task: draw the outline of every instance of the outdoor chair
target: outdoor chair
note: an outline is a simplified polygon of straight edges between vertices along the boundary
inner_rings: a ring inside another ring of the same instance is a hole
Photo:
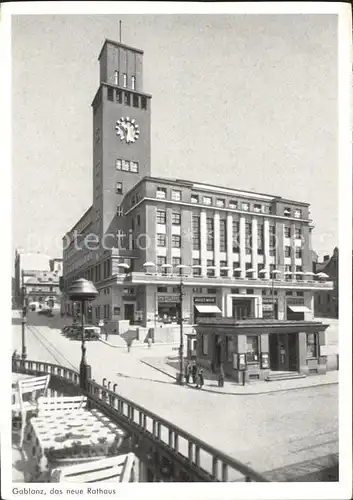
[[[21,425],[20,448],[22,448],[27,417],[28,412],[36,412],[38,408],[38,398],[46,393],[51,375],[46,375],[44,376],[36,377],[20,380],[18,382],[18,397],[14,401],[12,405],[12,416],[21,416]]]
[[[69,466],[62,469],[57,468],[53,470],[50,478],[50,482],[65,483],[71,482],[76,483],[101,482],[118,482],[123,483],[134,482],[134,473],[135,455],[131,453],[126,454],[86,463],[82,464]]]
[[[54,412],[72,411],[81,409],[86,407],[87,401],[87,397],[83,396],[65,397],[40,397],[38,401],[38,417],[49,416]]]

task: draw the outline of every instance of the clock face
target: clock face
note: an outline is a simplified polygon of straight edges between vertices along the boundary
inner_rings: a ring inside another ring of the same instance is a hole
[[[139,137],[140,133],[140,129],[135,120],[128,117],[124,118],[122,116],[116,123],[116,127],[115,127],[117,135],[120,137],[121,141],[125,141],[127,143],[134,143]]]

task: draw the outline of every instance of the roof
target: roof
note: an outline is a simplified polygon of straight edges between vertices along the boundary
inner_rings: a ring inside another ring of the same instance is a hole
[[[282,333],[291,334],[301,332],[316,332],[325,331],[329,325],[318,321],[297,321],[268,319],[256,319],[238,320],[231,318],[218,318],[216,319],[208,319],[200,322],[195,327],[196,330],[201,330],[206,328],[210,328],[220,334],[223,334],[222,330],[226,330],[228,334],[244,334],[249,333],[253,334],[272,333]]]
[[[98,61],[100,59],[103,51],[106,45],[109,44],[116,46],[116,47],[125,49],[130,50],[137,53],[142,54],[144,53],[143,50],[135,48],[131,46],[124,44],[123,44],[120,42],[114,41],[110,39],[105,39],[101,50],[98,57]]]

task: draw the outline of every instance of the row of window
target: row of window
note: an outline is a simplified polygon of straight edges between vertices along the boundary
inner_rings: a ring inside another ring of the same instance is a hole
[[[165,225],[167,221],[166,218],[166,211],[162,210],[157,210],[156,218],[157,224],[160,224]],[[181,223],[181,214],[178,212],[172,212],[172,225],[180,225]]]
[[[82,277],[90,281],[94,282],[98,282],[111,276],[112,269],[111,268],[111,259],[107,259],[102,263],[96,265],[86,270],[82,275]]]
[[[128,86],[128,77],[127,73],[124,73],[120,74],[119,71],[115,71],[114,74],[114,84],[118,86],[122,86],[125,88],[129,87]],[[131,88],[132,90],[136,90],[136,78],[133,74],[131,77]],[[121,82],[121,78],[122,76],[122,80]]]
[[[147,97],[138,95],[138,94],[127,91],[123,91],[118,89],[108,88],[107,95],[107,99],[110,101],[114,101],[114,100],[120,104],[124,103],[123,104],[127,106],[132,106],[135,108],[140,108],[147,111]]]
[[[116,170],[134,173],[138,173],[139,171],[139,166],[138,162],[134,161],[121,160],[120,158],[116,160],[115,164]]]
[[[110,318],[111,320],[111,311],[110,306],[111,305],[107,304],[103,306],[103,319],[109,320]],[[96,320],[102,319],[101,318],[101,306],[96,306],[95,309],[95,314]]]

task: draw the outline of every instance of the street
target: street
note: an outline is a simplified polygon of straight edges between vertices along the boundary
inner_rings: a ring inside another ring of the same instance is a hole
[[[141,358],[149,356],[166,356],[175,353],[171,346],[133,347],[129,354],[125,348],[113,348],[98,341],[87,343],[87,361],[92,367],[92,377],[101,384],[103,378],[118,384],[118,393],[143,406],[224,452],[250,465],[260,473],[338,452],[338,385],[331,385],[258,395],[226,395],[196,390],[190,387],[179,387],[170,377],[140,362]],[[63,365],[78,370],[81,354],[80,342],[70,340],[63,336],[58,329],[47,326],[30,326],[31,321],[36,320],[35,313],[29,313],[29,326],[26,331],[27,353],[28,359],[45,361]],[[13,325],[13,348],[21,352],[21,325]]]

